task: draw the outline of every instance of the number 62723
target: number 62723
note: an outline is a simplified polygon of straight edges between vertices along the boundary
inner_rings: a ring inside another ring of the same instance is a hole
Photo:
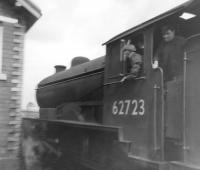
[[[145,101],[142,99],[134,99],[132,100],[124,100],[114,101],[112,107],[112,114],[115,115],[127,115],[138,116],[136,115],[143,116],[145,113]]]

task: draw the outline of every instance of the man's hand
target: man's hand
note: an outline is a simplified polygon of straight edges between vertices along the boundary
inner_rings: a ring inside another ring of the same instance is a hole
[[[152,65],[153,70],[154,69],[158,68],[158,62],[159,61],[155,60]]]

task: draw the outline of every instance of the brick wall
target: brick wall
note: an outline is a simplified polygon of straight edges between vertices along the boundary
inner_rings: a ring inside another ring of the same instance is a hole
[[[1,135],[0,142],[0,157],[5,157],[16,156],[18,152],[19,140],[19,134],[21,115],[20,116],[21,94],[22,81],[23,61],[23,49],[25,28],[23,25],[10,23],[1,22],[0,25],[3,29],[3,61],[2,72],[6,74],[8,79],[4,80],[0,80],[0,137]],[[13,12],[13,8],[8,5],[5,0],[4,2],[0,1],[0,15],[15,18],[23,18],[18,16]]]

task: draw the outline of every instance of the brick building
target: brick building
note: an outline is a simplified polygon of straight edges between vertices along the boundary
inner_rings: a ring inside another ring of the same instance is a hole
[[[23,66],[23,57],[24,37],[26,33],[37,20],[41,15],[40,11],[33,3],[28,0],[1,0],[0,3],[0,169],[12,169],[11,167],[5,168],[12,164],[5,164],[8,160],[15,159],[18,153],[19,139],[19,134],[21,115],[20,109],[21,105],[21,94]]]

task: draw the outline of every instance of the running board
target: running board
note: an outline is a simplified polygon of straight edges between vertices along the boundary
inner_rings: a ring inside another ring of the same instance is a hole
[[[71,121],[45,120],[27,119],[23,119],[22,126],[22,137],[21,144],[22,156],[25,170],[36,169],[47,169],[51,167],[52,170],[66,169],[85,170],[131,170],[135,167],[129,160],[128,155],[131,146],[131,142],[123,139],[123,135],[121,127],[107,126],[97,124]]]

